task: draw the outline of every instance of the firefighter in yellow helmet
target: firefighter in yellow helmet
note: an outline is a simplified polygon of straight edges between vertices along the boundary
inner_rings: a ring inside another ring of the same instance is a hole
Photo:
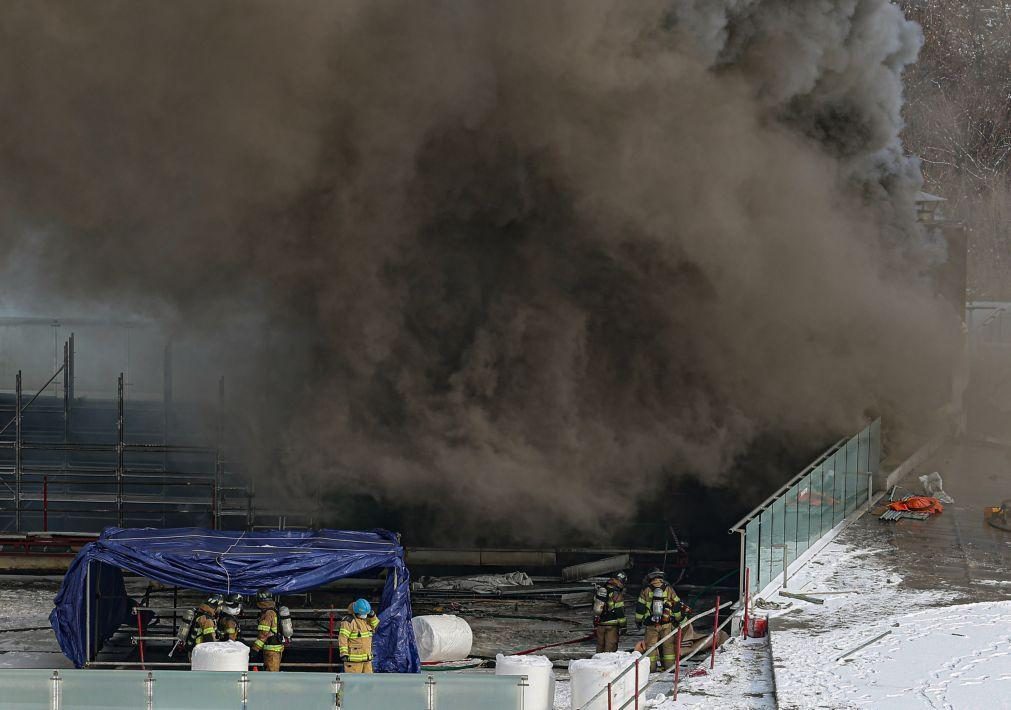
[[[596,648],[597,652],[617,652],[620,636],[626,634],[627,624],[624,601],[624,589],[628,578],[624,572],[618,572],[603,586],[597,588],[594,599],[594,628],[597,644]]]
[[[265,671],[276,672],[280,670],[281,660],[285,648],[283,640],[278,627],[279,619],[275,602],[267,589],[262,589],[257,592],[256,599],[256,604],[260,611],[257,623],[257,637],[253,644],[253,654],[262,652],[264,668]]]
[[[339,632],[339,654],[346,673],[373,673],[373,663],[372,640],[375,631],[379,624],[379,619],[367,600],[358,598],[349,609],[350,615],[341,620]]]
[[[681,601],[673,588],[667,581],[661,569],[654,569],[645,577],[636,607],[636,628],[646,627],[644,643],[646,648],[650,648],[661,639],[673,632],[689,610]],[[676,659],[676,636],[664,641],[660,648],[662,663],[656,650],[650,653],[651,668],[658,670],[668,670],[674,666]]]
[[[223,599],[220,594],[213,594],[198,606],[191,628],[190,635],[191,645],[195,646],[205,642],[218,641],[217,628],[217,618]]]

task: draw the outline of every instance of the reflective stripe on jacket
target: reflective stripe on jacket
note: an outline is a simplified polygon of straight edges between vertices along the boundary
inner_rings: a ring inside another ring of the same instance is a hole
[[[254,642],[253,647],[256,650],[261,650],[277,652],[281,652],[285,649],[278,634],[278,616],[276,611],[273,607],[261,610],[257,623],[257,638]]]
[[[202,604],[198,609],[198,613],[194,619],[190,634],[192,642],[195,645],[205,642],[217,640],[217,624],[213,610]]]
[[[339,633],[339,655],[342,657],[346,656],[350,662],[357,663],[365,662],[373,660],[372,647],[372,641],[374,630],[379,626],[379,620],[377,616],[373,615],[363,619],[352,616],[346,617],[341,621]]]
[[[604,610],[600,617],[600,625],[612,626],[616,626],[620,629],[625,629],[627,625],[623,595],[623,591],[615,589],[609,588]]]
[[[664,583],[664,599],[663,614],[659,623],[664,624],[675,622],[680,623],[683,617],[682,605],[681,601],[671,585]],[[644,586],[638,598],[636,608],[636,619],[638,623],[652,623],[653,586]]]

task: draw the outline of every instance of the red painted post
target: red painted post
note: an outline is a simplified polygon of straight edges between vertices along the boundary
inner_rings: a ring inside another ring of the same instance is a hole
[[[48,532],[48,476],[44,476],[43,483],[43,532]]]
[[[677,700],[678,689],[680,674],[681,643],[682,639],[682,628],[679,626],[676,637],[675,671],[673,694],[673,700]]]
[[[610,681],[607,686],[608,693],[607,694],[607,704],[608,710],[612,710],[612,684]]]
[[[720,598],[718,595],[716,598],[713,627],[713,635],[711,645],[711,664],[710,668],[713,669],[715,664],[715,655],[717,644],[720,607]]]
[[[744,597],[743,601],[744,605],[744,611],[742,629],[742,637],[747,638],[748,633],[747,629],[748,625],[749,600],[750,596],[749,592],[750,588],[750,568],[745,568],[745,581],[743,593]]]
[[[329,616],[329,637],[330,637],[328,653],[328,670],[332,672],[333,670],[333,646],[334,630],[335,626],[333,608],[331,604],[331,610]]]
[[[138,634],[141,638],[138,642],[139,654],[141,670],[145,670],[145,652],[143,636],[144,636],[141,612],[135,611],[137,622]]]

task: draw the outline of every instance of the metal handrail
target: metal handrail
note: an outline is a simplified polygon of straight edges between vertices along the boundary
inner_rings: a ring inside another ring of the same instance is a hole
[[[669,634],[661,638],[652,646],[645,651],[620,673],[611,680],[609,684],[603,687],[594,695],[590,698],[581,706],[574,710],[583,710],[596,700],[616,682],[622,678],[628,673],[638,667],[641,658],[647,656],[654,651],[658,649],[661,645],[675,636],[684,628],[698,619],[703,618],[716,612],[717,607],[715,607],[683,621]],[[735,602],[727,601],[717,608],[722,609],[733,605]]]
[[[807,475],[812,472],[815,467],[821,464],[846,444],[849,438],[843,437],[819,456],[806,467],[753,510],[730,528],[729,534],[744,532],[743,527],[766,510],[778,499],[794,485]]]
[[[680,660],[682,664],[686,662],[704,650],[708,650],[708,646],[701,646],[696,649]],[[616,710],[623,710],[630,703],[634,702],[637,697],[641,697],[642,694],[637,687],[636,695],[626,701]],[[717,631],[721,630],[729,624],[733,620],[734,616],[729,616],[717,627]],[[648,681],[642,688],[643,692],[654,683],[659,682],[660,678],[656,677]],[[710,643],[716,643],[715,636]]]

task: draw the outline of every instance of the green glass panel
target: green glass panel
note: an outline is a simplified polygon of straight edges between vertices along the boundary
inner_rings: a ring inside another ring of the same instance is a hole
[[[847,516],[858,508],[866,499],[866,477],[862,472],[859,460],[859,436],[851,439],[846,446],[847,463],[845,488],[846,492],[846,508],[845,512]]]
[[[810,483],[808,475],[791,488],[787,495],[787,534],[788,542],[793,541],[790,550],[790,561],[794,560],[808,549],[810,541],[810,522],[811,511],[809,489]],[[793,509],[791,514],[791,505]]]
[[[71,671],[61,672],[62,707],[85,710],[98,709],[106,710],[127,709],[133,710],[146,706],[147,691],[146,684],[147,673],[140,671],[114,670],[80,670],[75,672]]]
[[[773,579],[781,576],[783,571],[785,536],[785,499],[782,497],[774,501],[770,509],[772,517],[772,537],[770,555],[771,562],[770,569],[770,578],[764,581],[767,585]]]
[[[749,578],[748,583],[751,592],[754,593],[757,589],[760,541],[760,521],[756,517],[745,526],[745,567],[748,571]]]
[[[257,672],[249,674],[248,701],[247,710],[278,710],[285,707],[298,708],[298,710],[332,710],[335,706],[335,688],[336,674],[305,672],[284,672],[276,673]]]
[[[832,489],[833,527],[841,523],[845,516],[846,476],[846,454],[845,445],[835,453],[832,459],[832,468],[833,476]]]
[[[154,671],[154,710],[240,710],[242,705],[241,687],[239,683],[242,672],[184,671]]]
[[[869,456],[869,469],[876,474],[880,469],[881,447],[881,419],[876,419],[869,428],[870,449]]]
[[[518,678],[508,676],[443,674],[434,679],[435,707],[439,710],[472,710],[476,708],[483,710],[521,710],[521,690]]]
[[[47,710],[50,706],[52,670],[16,669],[0,670],[0,695],[3,699],[2,708],[13,710],[36,710],[43,709]]]
[[[379,708],[385,710],[426,710],[428,689],[426,685],[427,676],[416,674],[384,674],[377,676],[350,674],[340,674],[343,685],[341,710],[375,710]]]
[[[759,591],[765,587],[770,581],[772,574],[771,546],[772,542],[772,518],[771,509],[768,509],[759,516],[760,525],[759,566],[759,572],[755,588]]]

